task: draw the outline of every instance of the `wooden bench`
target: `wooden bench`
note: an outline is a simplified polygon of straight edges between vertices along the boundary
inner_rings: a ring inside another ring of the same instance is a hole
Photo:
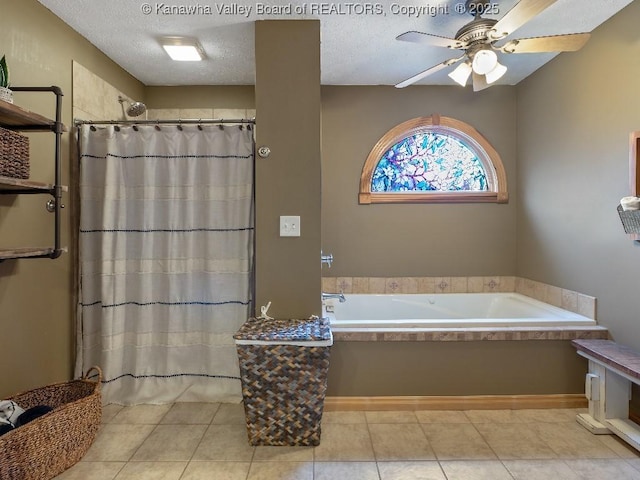
[[[588,413],[578,415],[576,420],[594,434],[615,434],[640,451],[640,426],[629,419],[629,403],[631,396],[631,383],[640,384],[640,353],[630,348],[616,343],[610,340],[577,340],[571,341],[577,350],[578,354],[588,359],[589,363],[588,371],[585,382],[585,394],[589,403],[589,409]]]

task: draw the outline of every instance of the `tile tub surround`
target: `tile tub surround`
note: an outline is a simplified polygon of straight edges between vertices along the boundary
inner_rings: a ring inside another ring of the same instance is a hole
[[[477,277],[322,277],[322,291],[327,292],[342,292],[346,294],[386,294],[451,293],[492,293],[496,292],[505,293],[513,292],[522,294],[557,307],[585,316],[592,319],[596,319],[596,298],[584,294],[520,277],[508,276],[495,276]]]
[[[449,293],[504,293],[515,292],[592,319],[596,318],[596,298],[569,290],[518,277],[506,276],[483,277],[322,277],[322,292],[342,292],[346,294],[417,294],[432,293],[436,294]],[[515,341],[538,340],[554,341],[580,339],[609,339],[608,329],[601,327],[515,327],[497,328],[468,328],[413,332],[334,332],[334,341],[359,341],[372,342],[389,341],[412,342],[435,341]]]
[[[208,479],[249,480],[326,480],[342,479],[359,480],[480,480],[595,479],[640,480],[640,454],[612,435],[593,436],[575,423],[575,415],[585,409],[429,411],[347,411],[325,412],[322,423],[323,437],[319,447],[250,447],[247,441],[242,405],[190,403],[169,405],[144,405],[133,407],[108,406],[104,408],[103,423],[95,443],[83,459],[55,480],[123,480],[127,479],[200,480]],[[164,441],[170,431],[173,441]]]
[[[333,332],[334,341],[387,342],[417,342],[434,341],[438,342],[485,341],[519,341],[538,340],[555,341],[581,339],[609,339],[608,329],[601,327],[549,327],[542,329],[531,327],[514,327],[508,328],[464,329],[449,331],[414,332]]]
[[[118,102],[119,95],[129,99],[130,95],[119,90],[79,63],[74,60],[73,65],[73,90],[72,94],[73,114],[74,119],[97,120],[124,120],[122,105]],[[128,116],[128,120],[165,120],[188,119],[250,119],[256,117],[256,109],[234,108],[219,108],[210,105],[202,108],[149,108],[145,116],[134,118]],[[143,100],[141,97],[135,100]]]

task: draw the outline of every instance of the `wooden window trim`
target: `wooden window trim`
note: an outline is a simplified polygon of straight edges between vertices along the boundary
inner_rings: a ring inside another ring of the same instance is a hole
[[[435,114],[427,117],[420,117],[406,121],[390,129],[374,146],[366,159],[361,175],[359,197],[359,204],[387,203],[508,203],[508,197],[506,173],[501,159],[498,153],[491,145],[475,128],[459,120]],[[394,145],[403,139],[424,132],[433,132],[446,134],[461,140],[477,153],[487,175],[488,191],[478,192],[461,191],[449,192],[372,192],[371,187],[373,174],[382,156]]]

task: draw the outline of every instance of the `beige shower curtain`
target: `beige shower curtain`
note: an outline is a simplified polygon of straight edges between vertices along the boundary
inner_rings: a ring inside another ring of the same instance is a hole
[[[208,125],[116,126],[99,127],[83,125],[80,134],[81,211],[80,230],[80,290],[77,372],[98,364],[104,372],[103,396],[105,403],[131,404],[185,401],[240,401],[241,395],[238,366],[232,335],[247,318],[251,299],[253,236],[253,136],[248,127]]]

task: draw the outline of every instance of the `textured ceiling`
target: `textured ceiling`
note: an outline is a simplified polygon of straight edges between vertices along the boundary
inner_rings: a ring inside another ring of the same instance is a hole
[[[136,0],[38,0],[46,7],[132,75],[146,85],[242,85],[255,83],[254,47],[254,22],[260,20],[289,19],[319,19],[321,23],[321,60],[322,84],[337,85],[393,85],[449,58],[459,56],[459,52],[440,47],[396,41],[395,37],[409,29],[452,38],[458,29],[472,19],[471,15],[456,13],[464,7],[464,0],[400,0],[371,3],[287,1],[269,1],[241,0],[230,2],[207,0],[170,0],[163,2]],[[508,37],[513,38],[584,32],[590,32],[633,0],[559,0]],[[161,36],[190,36],[198,38],[208,58],[202,62],[172,62],[157,41]],[[516,84],[554,57],[554,53],[501,55],[500,61],[509,68],[498,84]],[[447,76],[449,68],[422,80],[417,84],[454,84]],[[498,14],[485,17],[499,19],[518,2],[514,0],[495,0]],[[193,14],[172,14],[168,12],[190,8]],[[425,7],[426,15],[416,15],[415,8]],[[265,9],[286,9],[280,14],[270,13]],[[367,8],[374,9],[373,13],[366,13]]]

